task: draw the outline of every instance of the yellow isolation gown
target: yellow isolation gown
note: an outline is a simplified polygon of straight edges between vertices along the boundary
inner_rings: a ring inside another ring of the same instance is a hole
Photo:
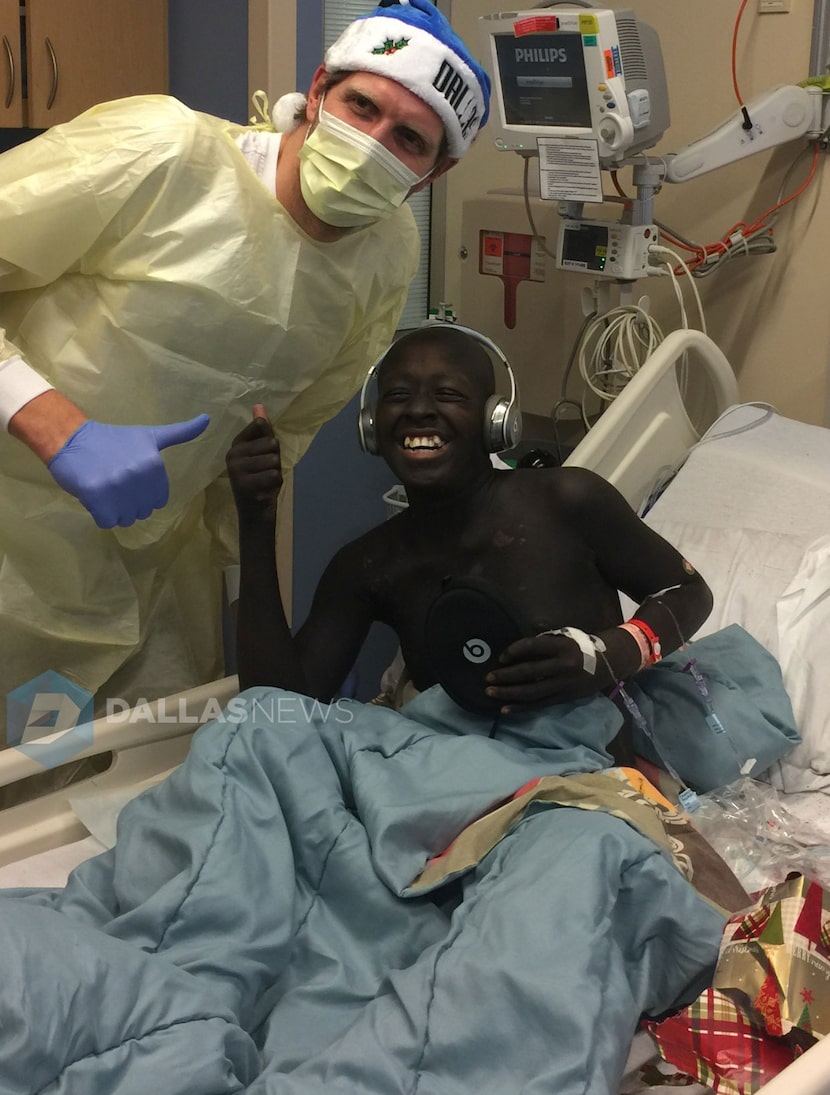
[[[222,674],[220,598],[222,568],[235,560],[236,525],[223,459],[233,437],[250,418],[253,402],[265,403],[280,439],[285,469],[295,465],[320,425],[338,412],[359,387],[369,366],[392,339],[418,261],[418,236],[408,207],[335,243],[316,243],[297,227],[239,150],[247,128],[193,111],[168,96],[145,96],[103,104],[0,156],[0,361],[17,353],[92,418],[106,423],[147,425],[179,421],[207,411],[212,422],[201,438],[164,451],[171,487],[169,505],[128,529],[100,530],[80,504],[56,486],[44,465],[19,441],[0,433],[0,691],[5,693],[53,669],[97,694],[99,709],[109,694],[128,700],[165,695]]]

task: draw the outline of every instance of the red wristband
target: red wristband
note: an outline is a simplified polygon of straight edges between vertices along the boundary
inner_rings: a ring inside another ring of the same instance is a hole
[[[662,659],[662,648],[660,639],[650,626],[638,618],[632,618],[627,622],[640,629],[646,638],[650,649],[650,657],[647,664],[653,664]]]

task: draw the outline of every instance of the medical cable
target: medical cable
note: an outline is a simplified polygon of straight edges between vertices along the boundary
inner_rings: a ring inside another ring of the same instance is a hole
[[[567,396],[567,387],[577,356],[578,351],[588,325],[598,314],[594,311],[585,316],[572,345],[560,385],[560,398],[551,409],[550,418],[554,428],[554,435],[557,451],[557,458],[562,464],[562,450],[558,427],[559,421],[559,411],[564,407],[571,406],[578,411],[582,425],[586,434],[591,429],[591,424],[588,418],[583,404]]]
[[[650,253],[659,255],[664,254],[671,256],[687,275],[690,275],[690,269],[681,256],[671,249],[658,244],[649,248]],[[688,323],[686,319],[685,309],[682,299],[682,290],[678,281],[676,273],[669,263],[665,263],[671,277],[684,321],[682,326],[688,330]],[[704,334],[708,334],[706,321],[701,298],[698,290],[690,276],[689,281],[696,303],[700,320],[701,330]]]
[[[603,402],[613,401],[665,337],[656,320],[640,305],[621,305],[597,316],[586,325],[584,335],[579,345],[577,357],[579,371],[587,388]]]
[[[733,437],[757,428],[771,418],[773,414],[779,414],[778,410],[773,405],[760,401],[751,401],[735,405],[725,409],[707,430],[705,435],[689,448],[686,458],[695,450],[712,441]],[[720,433],[713,433],[717,426],[731,415],[747,407],[756,408],[764,412],[761,416],[745,424]]]
[[[783,194],[792,173],[804,155],[804,150],[799,151],[784,176],[775,203],[750,223],[738,222],[731,227],[720,240],[709,244],[699,245],[685,239],[681,235],[659,221],[654,221],[668,241],[693,253],[695,257],[688,267],[694,278],[707,277],[731,258],[741,255],[773,253],[778,249],[774,238],[774,225],[781,210],[804,193],[814,179],[818,165],[820,144],[812,141],[814,147],[811,167],[807,177],[799,187],[785,198]]]
[[[766,422],[774,414],[779,413],[775,407],[764,402],[750,401],[726,408],[707,429],[706,434],[691,446],[678,464],[662,466],[655,474],[646,495],[637,512],[642,519],[647,514],[686,462],[694,450],[711,441],[738,435],[756,428]],[[730,430],[719,433],[713,433],[716,427],[730,415],[748,407],[752,407],[764,410],[764,414],[748,423]]]
[[[618,679],[611,666],[604,651],[598,648],[598,652],[614,685],[607,697],[613,702],[617,697],[621,701],[633,723],[650,743],[668,773],[676,782],[681,789],[678,796],[681,806],[690,814],[699,808],[699,797],[684,781],[668,759],[664,757],[638,704],[626,689],[623,681]]]
[[[726,733],[726,729],[716,712],[705,676],[699,669],[697,659],[691,655],[681,671],[691,676],[700,695],[706,711],[705,722],[712,732],[719,735]],[[678,651],[687,651],[691,644],[685,638],[676,616],[670,606],[661,599],[664,595],[680,588],[679,584],[648,595],[643,603],[650,601],[658,604],[671,617],[679,642]],[[738,764],[739,769],[743,775],[741,759],[731,738],[727,734],[727,740]]]
[[[744,119],[743,128],[749,132],[752,128],[752,122],[740,91],[737,76],[737,43],[740,25],[748,0],[742,0],[736,18],[733,30],[731,50],[731,64],[733,88]]]
[[[526,214],[534,241],[540,246],[546,255],[556,260],[558,256],[548,248],[543,237],[540,234],[535,223],[530,203],[529,188],[529,169],[530,157],[525,157],[523,168],[523,195]]]

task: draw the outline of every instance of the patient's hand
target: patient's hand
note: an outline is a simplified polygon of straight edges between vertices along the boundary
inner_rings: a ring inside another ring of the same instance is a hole
[[[503,711],[519,710],[580,699],[594,694],[611,681],[603,665],[598,666],[596,675],[585,672],[582,651],[574,640],[565,636],[545,633],[521,639],[507,647],[500,657],[501,666],[487,674],[487,694],[501,701]]]
[[[257,404],[254,408],[254,420],[236,436],[226,456],[226,464],[230,478],[235,502],[240,520],[275,521],[277,499],[283,480],[281,468],[280,447],[263,405]]]

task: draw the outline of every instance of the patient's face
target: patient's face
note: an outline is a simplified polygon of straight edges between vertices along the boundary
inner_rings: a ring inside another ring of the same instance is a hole
[[[490,391],[486,373],[474,363],[458,361],[437,342],[414,339],[383,365],[380,376],[376,421],[379,450],[404,485],[421,486],[462,484],[490,463],[484,443],[484,411]]]

